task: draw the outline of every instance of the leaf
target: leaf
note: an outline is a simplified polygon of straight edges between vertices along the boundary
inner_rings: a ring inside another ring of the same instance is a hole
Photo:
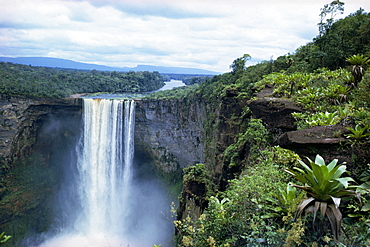
[[[304,209],[305,211],[305,209],[311,202],[315,200],[315,198],[311,197],[306,199],[305,199],[298,205],[296,213],[294,219],[297,219],[302,213]]]
[[[296,179],[304,184],[306,184],[308,181],[305,176],[304,176],[301,174],[291,170],[286,170],[289,174],[293,175]],[[304,173],[300,168],[299,170],[302,171]],[[298,170],[298,168],[296,169]]]
[[[327,166],[329,171],[333,170],[334,166],[335,168],[338,161],[338,159],[333,159]]]
[[[334,178],[332,179],[336,178],[339,178],[345,171],[346,173],[346,166],[344,165],[340,165],[342,166],[339,166],[335,173],[334,173],[332,177]]]
[[[346,177],[342,178],[338,178],[334,180],[341,182],[340,183],[344,186],[345,189],[348,188],[348,183],[349,181],[353,181],[354,183],[354,180],[350,177]]]
[[[363,194],[368,193],[370,193],[370,181],[364,183],[359,186],[358,186],[357,190],[361,190],[359,191],[357,191]]]
[[[299,160],[298,159],[299,162],[306,170],[307,171],[310,173],[312,173],[312,171],[303,161]],[[311,163],[313,162],[308,158],[307,158],[310,162]]]
[[[334,204],[336,207],[336,208],[340,208],[339,207],[341,200],[340,198],[335,197],[331,196],[332,200],[333,200]]]
[[[322,202],[320,205],[320,212],[323,218],[325,217],[327,207],[327,203]]]
[[[326,213],[330,222],[333,234],[335,240],[338,240],[339,238],[340,229],[341,225],[342,215],[339,209],[333,204],[329,204],[327,209]]]
[[[315,205],[313,215],[314,213],[313,218],[313,224],[314,224],[316,217],[317,212],[320,206],[321,202],[317,201],[315,201]]]
[[[323,158],[318,154],[317,154],[315,159],[315,163],[319,165],[325,165],[325,162]]]
[[[370,211],[370,202],[368,202],[362,206],[361,211],[365,212]]]

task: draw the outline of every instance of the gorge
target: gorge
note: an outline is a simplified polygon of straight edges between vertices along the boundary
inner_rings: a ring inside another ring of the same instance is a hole
[[[171,198],[162,183],[151,174],[155,169],[146,166],[151,161],[140,156],[143,151],[134,159],[133,149],[134,101],[107,100],[73,99],[57,102],[37,102],[12,98],[2,100],[3,120],[8,123],[8,132],[2,131],[3,155],[13,154],[1,160],[5,163],[20,156],[40,157],[44,171],[38,174],[32,174],[32,184],[29,191],[22,191],[13,198],[6,192],[2,199],[9,197],[9,201],[1,206],[9,206],[8,211],[2,210],[2,223],[17,222],[7,230],[15,236],[19,235],[19,221],[27,228],[25,240],[16,239],[18,246],[32,246],[54,236],[52,240],[40,246],[78,246],[78,244],[94,242],[94,246],[106,246],[107,242],[111,244],[123,244],[133,246],[151,245],[158,242],[169,246],[173,232],[172,223],[168,220]],[[14,154],[8,144],[12,139],[22,140],[15,145],[22,145],[23,153]],[[32,162],[25,161],[26,165],[23,169],[36,170]],[[34,221],[43,221],[49,230],[38,232],[42,226]],[[21,114],[32,114],[25,122],[21,120]],[[83,134],[80,140],[80,124],[83,119]],[[26,189],[21,185],[13,185],[19,190]],[[23,201],[26,193],[31,193],[27,201]],[[48,205],[46,209],[39,209],[41,204]],[[24,104],[22,110],[14,105]],[[20,216],[12,210],[23,211]],[[21,217],[28,213],[31,218]],[[40,189],[37,184],[44,186],[47,188]],[[145,142],[147,138],[138,138]],[[24,180],[23,176],[15,179]],[[122,140],[129,137],[130,141]]]
[[[239,172],[237,167],[229,168],[224,163],[223,151],[233,142],[233,136],[243,129],[251,115],[256,116],[264,121],[269,130],[277,136],[285,136],[281,133],[294,133],[294,120],[290,114],[294,111],[299,111],[299,106],[279,100],[262,97],[251,102],[237,97],[235,93],[227,92],[225,97],[220,100],[216,108],[202,99],[175,99],[169,100],[139,99],[135,100],[135,143],[134,166],[137,175],[133,177],[135,184],[130,190],[136,196],[130,196],[136,212],[140,212],[136,219],[130,219],[130,236],[143,234],[139,229],[145,229],[146,234],[151,231],[147,227],[158,232],[152,236],[161,236],[160,239],[144,237],[152,244],[160,243],[164,246],[171,246],[173,230],[170,220],[169,206],[180,191],[182,168],[199,163],[213,164],[208,169],[215,184],[222,186]],[[23,185],[14,184],[11,191],[2,191],[2,198],[6,203],[2,203],[1,225],[10,235],[26,235],[25,240],[17,239],[19,247],[43,242],[49,235],[58,236],[62,229],[78,228],[75,220],[79,218],[78,214],[80,205],[77,186],[72,185],[79,175],[78,167],[69,165],[79,163],[79,151],[74,148],[78,145],[81,125],[83,100],[79,98],[71,98],[60,100],[36,100],[3,96],[1,102],[2,113],[1,118],[3,129],[1,137],[1,153],[4,167],[16,161],[20,169],[33,170],[33,174],[20,174],[27,177],[33,185],[26,189]],[[190,212],[198,216],[204,208],[202,185],[193,182],[184,185],[182,195],[183,201],[179,208],[179,217],[185,218]],[[334,141],[322,145],[317,137],[305,143],[313,146],[316,142],[329,156]],[[108,230],[113,223],[107,225],[91,223],[96,227],[95,231]],[[35,157],[36,162],[31,161],[19,163],[23,157]],[[118,239],[107,239],[104,234],[98,242],[115,241]],[[212,114],[212,130],[205,128]],[[241,149],[238,154],[240,159],[249,155]],[[112,217],[101,213],[102,209],[96,209],[104,219]],[[97,142],[102,145],[98,138],[86,142]],[[235,116],[241,121],[236,122],[230,121]],[[284,145],[289,146],[289,141],[285,137]],[[72,240],[83,241],[80,237],[76,239],[70,236]],[[244,110],[247,104],[252,111]],[[153,210],[161,215],[152,215]],[[95,100],[103,105],[105,101]],[[121,110],[114,110],[118,115]],[[121,225],[120,230],[126,229]],[[119,208],[123,208],[121,201]],[[208,137],[204,138],[207,131]],[[85,138],[90,135],[84,134]]]

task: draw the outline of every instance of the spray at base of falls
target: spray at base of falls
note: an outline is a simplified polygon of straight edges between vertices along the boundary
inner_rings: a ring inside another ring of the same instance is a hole
[[[74,186],[68,186],[73,188],[78,203],[68,206],[68,199],[66,203],[66,212],[61,214],[70,219],[56,233],[40,246],[45,247],[85,247],[127,246],[134,247],[151,246],[155,244],[164,244],[170,240],[173,233],[172,227],[162,214],[163,210],[169,203],[163,190],[156,181],[134,181],[134,172],[133,168],[134,148],[135,101],[128,101],[97,99],[84,99],[83,128],[80,142],[77,148],[77,163],[74,168],[78,175],[73,179]],[[64,198],[67,193],[63,192]]]

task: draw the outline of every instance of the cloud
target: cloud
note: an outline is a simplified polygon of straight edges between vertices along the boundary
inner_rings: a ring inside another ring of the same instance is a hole
[[[0,56],[51,56],[79,61],[122,67],[140,64],[189,67],[208,69],[220,72],[227,72],[233,60],[248,52],[255,61],[265,60],[292,52],[300,46],[310,41],[316,36],[320,10],[327,0],[286,0],[282,1],[264,0],[257,1],[239,0],[158,0],[154,1],[144,0],[131,1],[121,0],[93,0],[87,1],[69,0],[0,0]],[[361,7],[370,7],[367,0],[358,0],[356,4],[348,0],[345,6],[347,15]]]

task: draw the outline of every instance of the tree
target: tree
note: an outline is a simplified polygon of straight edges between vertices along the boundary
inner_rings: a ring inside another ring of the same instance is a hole
[[[244,54],[243,57],[238,58],[233,61],[233,62],[230,66],[231,69],[233,74],[237,74],[245,70],[245,65],[246,61],[250,60],[251,58],[252,57],[248,54]]]
[[[321,36],[329,30],[334,22],[334,18],[337,14],[339,11],[341,15],[342,13],[343,15],[344,7],[344,3],[338,0],[334,0],[336,1],[333,1],[329,4],[324,5],[324,8],[321,8],[320,19],[320,23],[318,23],[320,36]],[[324,23],[325,18],[329,15],[331,16],[325,20],[327,21],[325,22]]]

